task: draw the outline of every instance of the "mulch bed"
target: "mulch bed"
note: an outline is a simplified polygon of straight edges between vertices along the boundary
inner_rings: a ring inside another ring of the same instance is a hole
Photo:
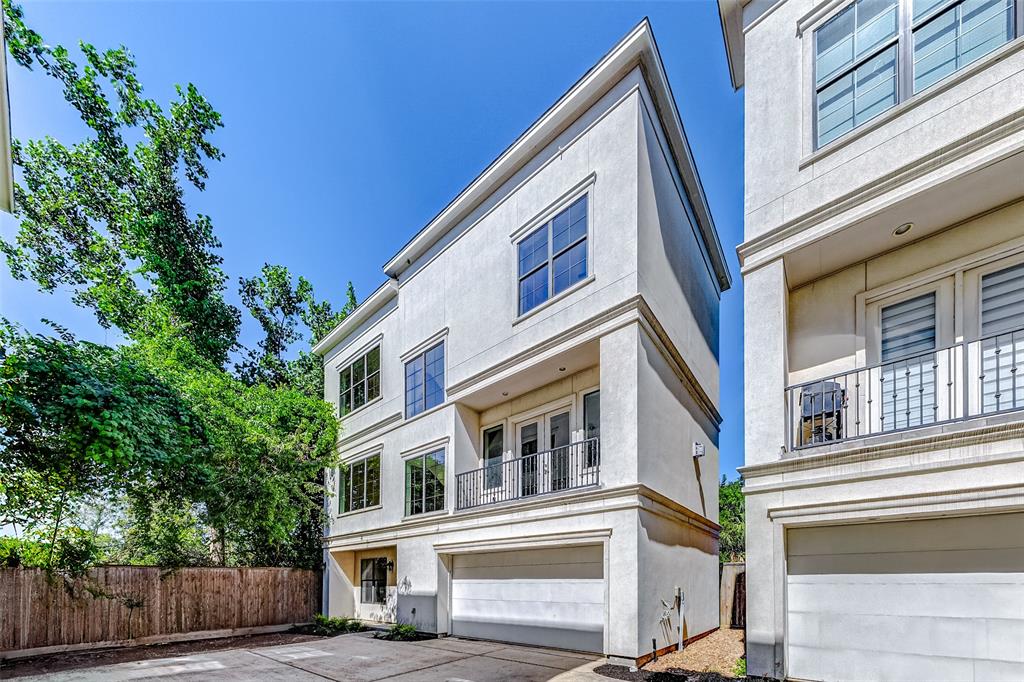
[[[164,658],[236,648],[252,648],[293,644],[318,640],[323,638],[314,634],[308,625],[283,632],[138,646],[65,652],[20,659],[0,661],[0,679],[8,679],[25,676],[55,673],[66,670],[160,658]]]

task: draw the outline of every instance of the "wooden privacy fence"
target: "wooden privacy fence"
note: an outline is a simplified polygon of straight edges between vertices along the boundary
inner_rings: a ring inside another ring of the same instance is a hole
[[[191,638],[188,632],[207,637],[286,628],[293,624],[310,622],[320,608],[321,582],[319,571],[281,568],[187,568],[170,570],[153,567],[118,566],[93,568],[83,579],[71,582],[47,575],[42,569],[0,569],[0,659],[40,653],[123,644],[140,644]]]

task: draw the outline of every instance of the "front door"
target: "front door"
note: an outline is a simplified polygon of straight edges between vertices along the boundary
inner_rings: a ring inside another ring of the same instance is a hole
[[[561,490],[570,487],[569,445],[571,437],[570,426],[570,411],[563,408],[517,424],[517,442],[519,461],[520,496],[529,496],[545,492]]]

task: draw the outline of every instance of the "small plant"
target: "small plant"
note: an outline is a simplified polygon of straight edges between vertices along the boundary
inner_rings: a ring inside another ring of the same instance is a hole
[[[746,661],[745,657],[740,657],[742,658],[738,659],[733,669],[733,675],[740,678],[746,678]]]
[[[418,638],[418,634],[414,625],[402,623],[396,623],[390,627],[387,631],[375,634],[375,638],[393,641],[410,641]]]
[[[357,619],[340,617],[329,617],[322,614],[315,614],[313,621],[313,630],[315,634],[326,636],[352,632],[358,632],[364,629],[363,625]]]

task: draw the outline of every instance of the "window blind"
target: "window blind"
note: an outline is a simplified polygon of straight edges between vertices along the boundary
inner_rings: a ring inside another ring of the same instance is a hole
[[[999,271],[987,274],[982,277],[981,292],[981,333],[985,336],[1021,327],[1024,323],[1024,262]]]
[[[935,324],[936,294],[932,292],[924,295],[882,308],[881,313],[881,358],[884,362],[936,349],[936,329]]]

